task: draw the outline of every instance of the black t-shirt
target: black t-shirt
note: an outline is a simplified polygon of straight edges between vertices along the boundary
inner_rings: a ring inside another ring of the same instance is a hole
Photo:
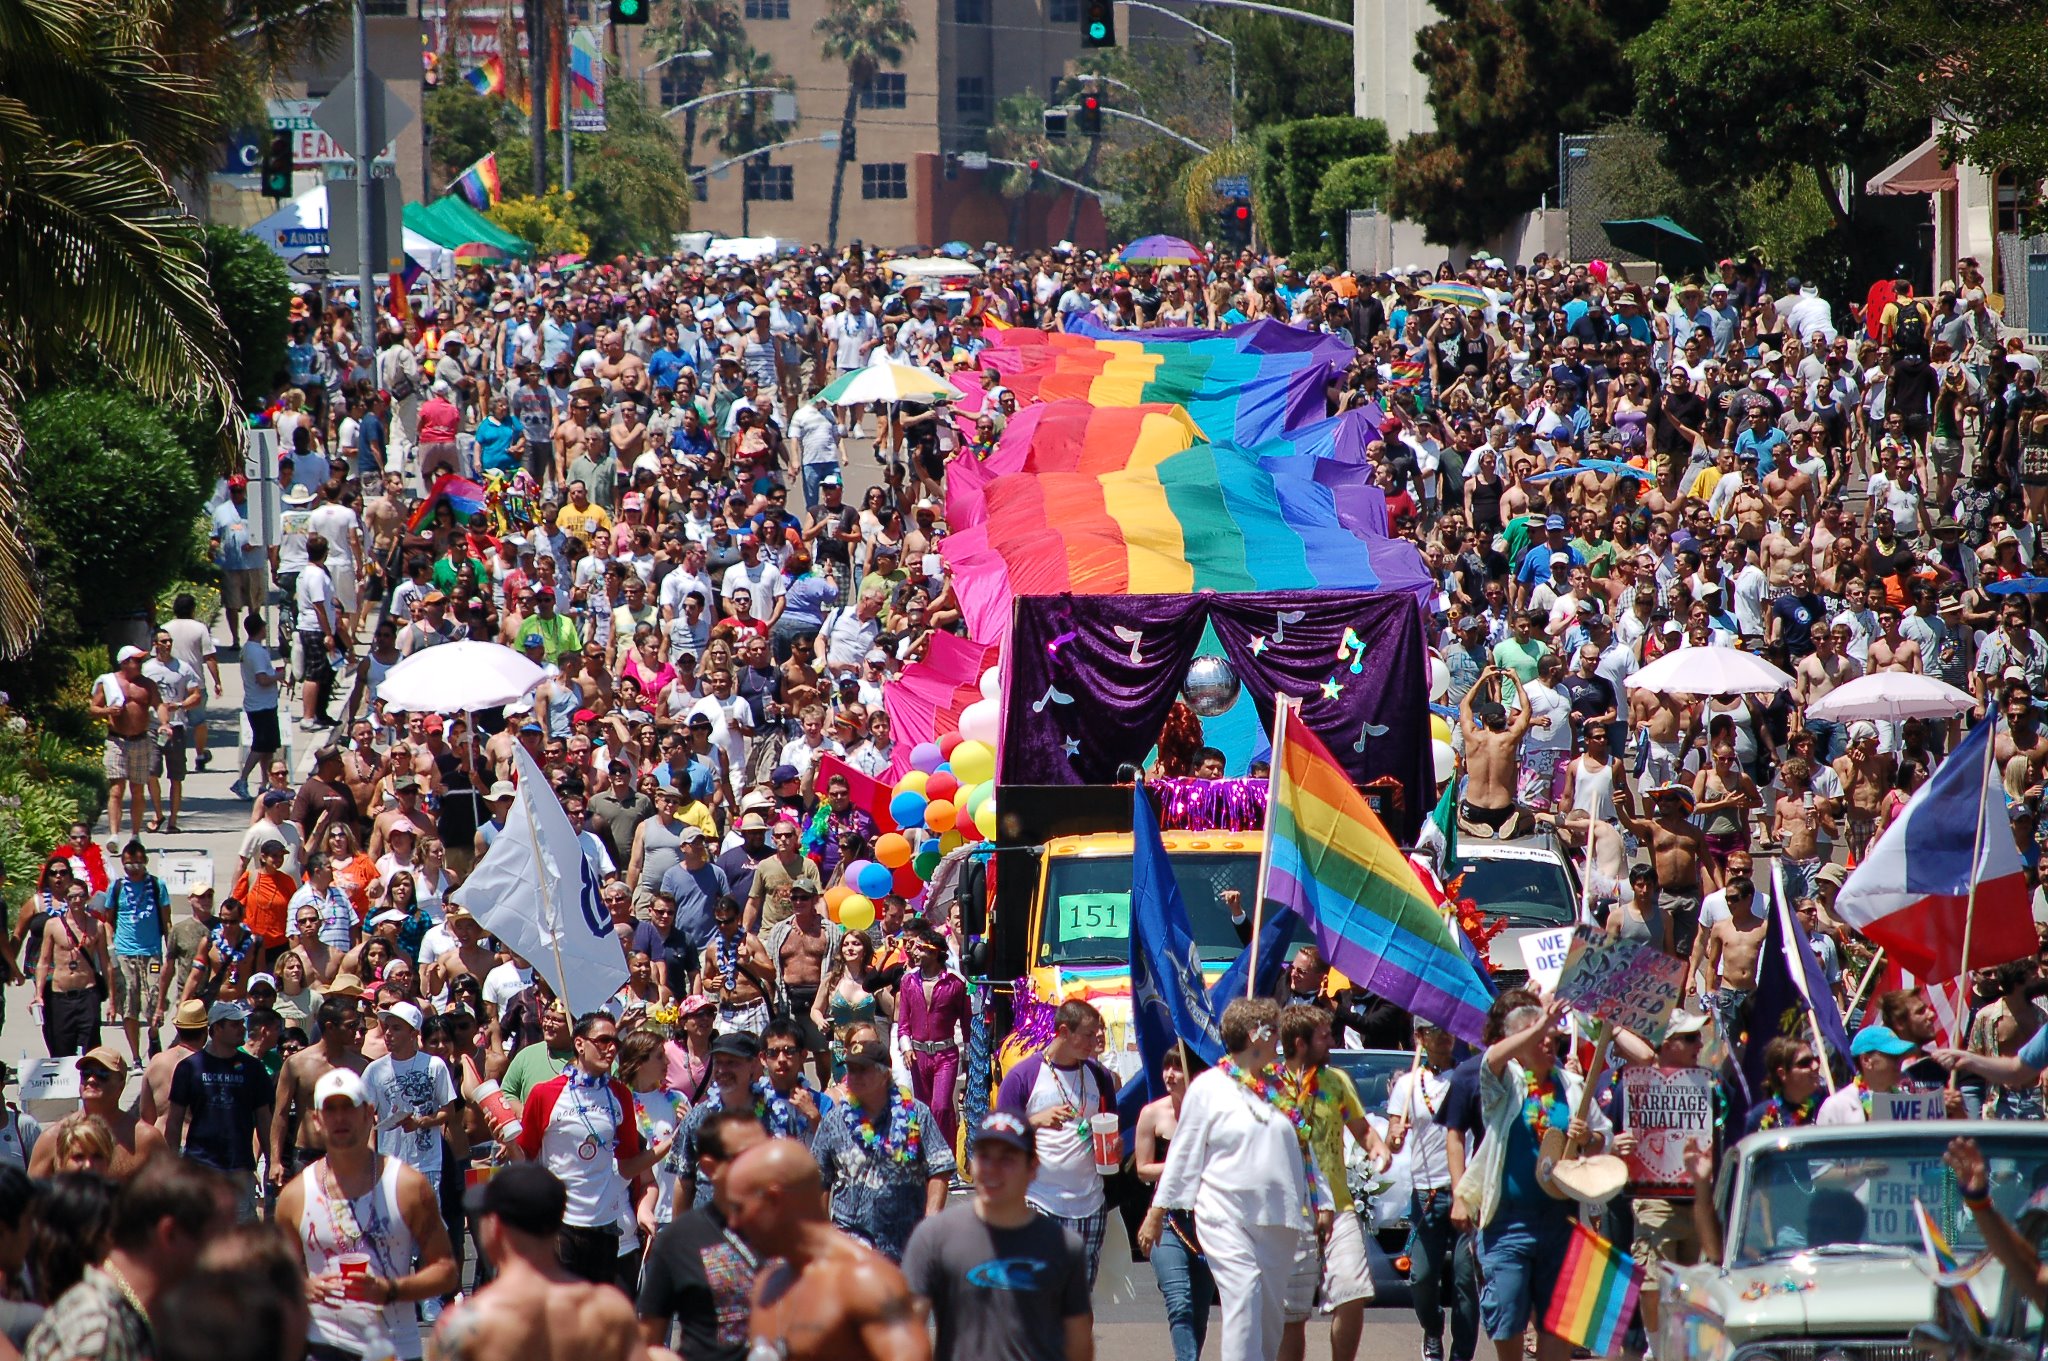
[[[240,1050],[223,1059],[202,1048],[179,1064],[174,1072],[168,1099],[188,1112],[183,1155],[201,1164],[222,1171],[252,1171],[256,1166],[252,1139],[272,1103],[274,1085],[261,1061]]]
[[[858,524],[858,514],[852,507],[842,506],[836,513],[821,507],[816,516],[825,522],[827,529],[815,540],[813,556],[816,561],[844,564],[850,563],[850,544],[836,536],[850,531]]]
[[[1930,417],[1939,377],[1930,364],[1923,358],[1906,357],[1896,361],[1888,378],[1886,388],[1886,413],[1900,413],[1908,419]]]
[[[1484,1055],[1483,1049],[1457,1065],[1451,1072],[1443,1102],[1435,1121],[1442,1128],[1459,1131],[1466,1139],[1466,1157],[1469,1162],[1484,1135],[1484,1120],[1479,1091],[1479,1074]]]
[[[984,1223],[971,1204],[960,1204],[921,1222],[911,1236],[901,1267],[913,1293],[929,1301],[937,1324],[936,1361],[1065,1361],[1064,1320],[1093,1313],[1084,1253],[1079,1236],[1042,1212],[1020,1228],[997,1228]]]
[[[1572,710],[1584,720],[1617,711],[1618,703],[1611,684],[1606,678],[1599,676],[1587,677],[1580,673],[1563,677],[1558,687],[1569,703]]]
[[[1656,447],[1661,452],[1690,453],[1691,445],[1679,431],[1679,427],[1700,431],[1706,414],[1705,400],[1689,388],[1686,392],[1666,392],[1659,401],[1659,419],[1656,431]]]
[[[1813,654],[1812,630],[1816,623],[1824,622],[1827,616],[1824,602],[1815,594],[1798,595],[1789,593],[1772,602],[1771,613],[1782,621],[1781,635],[1789,656],[1795,660]]]
[[[755,1276],[754,1258],[726,1228],[723,1216],[711,1205],[700,1205],[683,1214],[654,1237],[643,1272],[636,1308],[642,1319],[673,1319],[677,1326],[676,1348],[685,1361],[744,1361],[749,1345],[750,1298]]]

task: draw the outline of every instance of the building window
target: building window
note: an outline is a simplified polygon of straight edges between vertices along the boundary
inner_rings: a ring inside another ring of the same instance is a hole
[[[863,199],[907,199],[907,168],[904,162],[865,163],[861,166]]]
[[[785,20],[790,17],[789,0],[745,0],[744,9],[744,18],[751,20]]]
[[[743,188],[744,198],[754,201],[789,201],[793,199],[793,167],[750,162],[745,167]]]
[[[956,109],[959,119],[964,123],[975,125],[987,125],[990,115],[986,79],[978,76],[964,76],[956,78]]]
[[[674,108],[694,97],[694,88],[702,83],[701,73],[673,69],[680,63],[671,63],[669,67],[662,68],[659,78],[659,96],[661,108],[665,110]]]
[[[859,98],[859,107],[866,109],[903,109],[906,105],[906,76],[901,72],[881,72],[875,74],[861,90]]]
[[[365,13],[371,17],[411,17],[414,11],[410,0],[366,0]]]
[[[567,0],[566,10],[571,19],[577,23],[586,25],[592,22],[594,13],[592,0]]]
[[[988,0],[954,0],[953,17],[956,24],[984,25],[989,22]]]
[[[1074,25],[1080,23],[1081,13],[1080,0],[1047,0],[1047,22],[1056,25]]]

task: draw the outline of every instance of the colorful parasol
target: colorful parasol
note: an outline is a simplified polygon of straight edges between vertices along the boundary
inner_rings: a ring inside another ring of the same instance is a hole
[[[1420,297],[1440,304],[1465,309],[1483,309],[1491,306],[1493,301],[1489,293],[1473,285],[1459,282],[1442,282],[1425,286],[1417,291]]]
[[[1200,249],[1184,239],[1167,235],[1150,235],[1131,242],[1115,257],[1120,264],[1175,265],[1206,264],[1207,258]]]

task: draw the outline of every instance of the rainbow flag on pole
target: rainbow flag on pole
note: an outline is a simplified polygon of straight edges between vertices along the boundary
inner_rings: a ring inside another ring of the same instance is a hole
[[[1268,906],[1291,909],[1306,923],[1327,961],[1356,985],[1475,1044],[1481,1040],[1492,992],[1455,937],[1457,930],[1436,907],[1412,865],[1333,755],[1293,712],[1296,702],[1283,697],[1276,705],[1263,897]]]
[[[502,196],[501,185],[495,159],[496,152],[491,152],[463,172],[454,182],[452,188],[463,195],[472,207],[481,211],[496,205]]]
[[[1914,1212],[1928,1260],[1926,1268],[1944,1302],[1980,1336],[1987,1327],[1986,1316],[1969,1283],[1992,1258],[1987,1251],[1967,1264],[1959,1259],[1933,1216],[1917,1196],[1914,1200]]]
[[[476,67],[465,73],[465,78],[480,95],[488,97],[504,94],[507,84],[504,63],[499,55],[491,55]]]
[[[1634,1259],[1576,1220],[1566,1258],[1543,1323],[1545,1330],[1601,1357],[1618,1354],[1624,1333],[1633,1317],[1645,1272]]]

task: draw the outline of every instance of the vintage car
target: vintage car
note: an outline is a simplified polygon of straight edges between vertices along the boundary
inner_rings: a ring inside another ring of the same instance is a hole
[[[1967,1261],[1981,1254],[1984,1246],[1943,1157],[1950,1140],[1965,1135],[1977,1140],[1989,1164],[1993,1202],[2015,1220],[2036,1192],[2048,1184],[2048,1127],[2031,1122],[1940,1120],[1778,1130],[1749,1135],[1723,1157],[1713,1207],[1723,1240],[1719,1258],[1689,1267],[1661,1265],[1658,1356],[1701,1361],[1903,1361],[1925,1355],[1911,1335],[1938,1319],[1936,1293],[1914,1203],[1923,1205],[1957,1257]],[[1994,1261],[1967,1284],[1985,1313],[1999,1310],[2004,1277]]]

